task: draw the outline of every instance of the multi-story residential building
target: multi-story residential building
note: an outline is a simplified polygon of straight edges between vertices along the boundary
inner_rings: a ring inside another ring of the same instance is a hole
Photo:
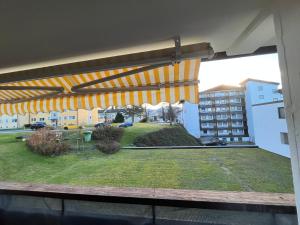
[[[289,143],[288,136],[287,122],[285,118],[285,113],[284,104],[282,100],[278,101],[275,101],[263,103],[256,104],[252,105],[253,119],[253,125],[255,137],[255,142],[259,147],[269,151],[283,156],[290,157]]]
[[[200,93],[200,102],[199,106],[201,133],[201,137],[216,137],[225,140],[229,142],[240,142],[249,140],[248,135],[247,119],[246,115],[245,102],[245,93],[243,88],[236,86],[221,85],[207,90]]]
[[[80,109],[77,111],[69,111],[59,112],[41,113],[43,112],[37,113],[28,113],[24,115],[11,115],[13,116],[4,115],[0,116],[0,129],[23,128],[25,124],[32,124],[38,122],[44,122],[48,125],[55,127],[62,127],[68,125],[78,125],[80,126],[93,125],[99,122],[98,113],[98,109],[88,110]]]
[[[279,83],[254,79],[247,79],[240,83],[240,84],[245,90],[245,97],[246,107],[247,119],[249,136],[251,141],[255,143],[255,136],[253,118],[253,108],[252,106],[256,104],[260,104],[270,102],[282,101],[283,100],[283,96],[280,90],[278,89]]]

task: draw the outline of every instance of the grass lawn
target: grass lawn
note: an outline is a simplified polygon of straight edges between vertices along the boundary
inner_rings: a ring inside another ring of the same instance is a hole
[[[289,159],[258,149],[211,149],[199,150],[195,149],[161,150],[122,150],[114,155],[106,155],[94,150],[75,152],[66,155],[55,157],[46,157],[33,153],[27,149],[24,142],[19,142],[14,139],[16,135],[6,134],[0,136],[0,181],[25,182],[55,184],[65,184],[90,186],[145,187],[194,189],[203,189],[237,191],[282,192],[293,192],[291,171]],[[122,141],[122,145],[129,145],[136,136],[153,130],[159,129],[159,125],[150,125],[140,124],[137,126],[126,129],[125,136]]]

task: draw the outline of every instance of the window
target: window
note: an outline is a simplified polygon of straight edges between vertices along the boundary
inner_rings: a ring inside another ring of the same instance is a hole
[[[40,118],[39,121],[45,121],[45,118]]]
[[[69,116],[70,121],[71,120],[75,120],[76,117],[74,116]]]
[[[259,99],[264,99],[264,95],[259,95]]]
[[[284,107],[278,107],[278,115],[279,119],[285,119],[286,118],[285,113]]]
[[[258,91],[263,91],[263,86],[259,86],[257,87]]]
[[[281,132],[280,134],[281,138],[281,143],[283,144],[287,144],[288,146],[289,142],[288,137],[288,133]]]

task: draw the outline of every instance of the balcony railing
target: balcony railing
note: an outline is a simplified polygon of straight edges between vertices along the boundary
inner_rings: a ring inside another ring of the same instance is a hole
[[[242,120],[243,118],[243,116],[231,116],[231,119],[238,119]]]
[[[236,124],[232,123],[232,127],[243,127],[244,126],[243,122],[242,124]]]
[[[236,136],[240,135],[244,135],[246,133],[242,132],[232,132],[232,135],[238,135]]]
[[[215,119],[212,117],[201,117],[201,120],[206,121],[211,121]]]

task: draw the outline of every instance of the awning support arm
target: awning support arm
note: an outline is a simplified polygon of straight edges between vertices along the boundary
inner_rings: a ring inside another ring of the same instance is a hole
[[[180,48],[181,50],[181,45],[180,36],[176,36],[175,38],[174,36],[174,43],[175,45],[174,52],[173,56],[170,57],[170,61],[168,62],[159,63],[147,66],[142,67],[137,69],[135,69],[121,73],[111,76],[95,80],[78,85],[74,86],[71,88],[72,92],[79,93],[85,93],[88,91],[82,89],[86,87],[117,79],[140,73],[146,71],[162,67],[176,64],[180,63],[181,59],[181,53]]]
[[[72,92],[79,93],[86,93],[87,91],[88,90],[84,89],[83,88],[97,84],[98,84],[109,81],[136,74],[146,71],[166,66],[172,65],[171,61],[170,63],[165,63],[152,65],[139,68],[124,72],[118,74],[103,78],[95,80],[78,85],[74,86],[71,88]]]

